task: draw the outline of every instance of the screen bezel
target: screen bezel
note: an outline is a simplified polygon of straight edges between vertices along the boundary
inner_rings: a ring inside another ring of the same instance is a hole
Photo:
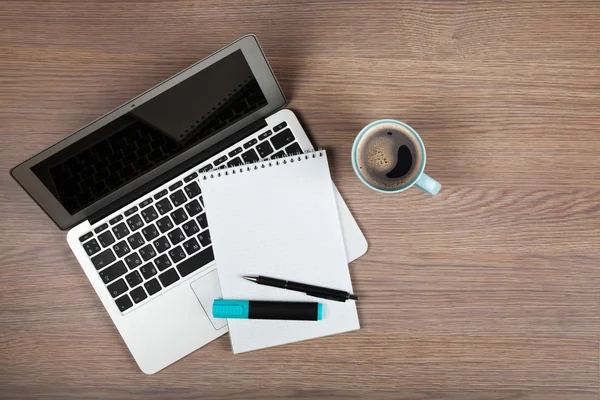
[[[275,112],[286,104],[286,99],[255,36],[246,35],[176,74],[136,97],[132,99],[13,168],[10,172],[13,177],[31,197],[61,229],[65,230],[81,222],[132,191],[146,184],[163,173],[207,149],[248,125]],[[66,210],[35,174],[31,168],[42,161],[121,116],[133,110],[151,99],[237,50],[241,50],[267,101],[267,105],[173,158],[72,215]]]

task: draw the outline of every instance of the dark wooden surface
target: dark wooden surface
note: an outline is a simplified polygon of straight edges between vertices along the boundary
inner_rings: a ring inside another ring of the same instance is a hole
[[[338,398],[461,399],[598,399],[600,334],[600,7],[597,1],[347,1],[91,1],[1,1],[0,10],[0,398],[123,399],[334,397]],[[361,331],[235,356],[225,336],[154,376],[144,376],[137,367],[66,244],[65,237],[9,176],[8,169],[149,87],[249,31],[257,35],[284,90],[315,144],[332,151],[332,176],[369,240],[370,251],[350,267],[359,301]],[[370,121],[386,117],[401,119],[420,131],[428,150],[427,172],[445,185],[438,197],[429,197],[414,189],[398,195],[383,195],[367,190],[352,173],[349,156],[353,136]]]

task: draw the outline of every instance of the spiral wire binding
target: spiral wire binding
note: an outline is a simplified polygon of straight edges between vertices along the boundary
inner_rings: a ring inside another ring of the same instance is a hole
[[[221,167],[214,171],[205,173],[201,175],[200,179],[204,180],[217,178],[224,176],[235,175],[237,170],[240,173],[247,172],[254,170],[263,169],[267,167],[278,166],[283,164],[298,162],[305,160],[319,158],[324,156],[326,152],[322,149],[316,149],[318,150],[313,150],[288,156],[283,158],[273,160],[259,161],[252,163],[248,163],[238,167]]]

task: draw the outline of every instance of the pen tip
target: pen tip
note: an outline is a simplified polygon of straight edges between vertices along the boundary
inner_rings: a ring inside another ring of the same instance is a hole
[[[350,299],[353,300],[357,300],[360,298],[357,295],[351,294],[347,297]]]
[[[243,276],[244,279],[254,282],[256,282],[257,278],[255,277],[247,276]]]

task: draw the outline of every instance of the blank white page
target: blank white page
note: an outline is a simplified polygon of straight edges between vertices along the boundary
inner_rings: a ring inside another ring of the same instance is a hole
[[[264,286],[243,279],[243,275],[260,275],[333,288],[353,292],[327,158],[325,150],[316,152],[205,173],[200,179],[223,298],[248,300],[312,301],[323,303],[323,319],[319,321],[300,321],[227,319],[233,352],[237,353],[359,329],[358,315],[354,301],[339,302],[311,297],[303,293]]]

